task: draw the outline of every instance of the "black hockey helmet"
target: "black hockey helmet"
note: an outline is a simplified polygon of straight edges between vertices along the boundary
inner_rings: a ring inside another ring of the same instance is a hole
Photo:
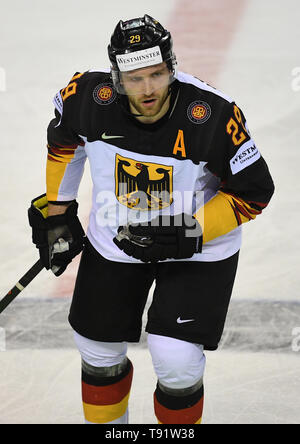
[[[145,13],[144,17],[137,18],[126,21],[120,20],[112,34],[110,43],[108,46],[108,55],[111,63],[112,75],[114,84],[118,91],[124,93],[120,87],[120,72],[124,72],[146,67],[165,62],[171,74],[170,79],[173,82],[176,71],[176,58],[173,52],[173,44],[171,34],[156,20]]]

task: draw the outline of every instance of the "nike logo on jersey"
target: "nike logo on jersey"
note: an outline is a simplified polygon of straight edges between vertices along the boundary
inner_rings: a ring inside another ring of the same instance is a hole
[[[123,138],[126,136],[120,135],[106,135],[105,131],[104,133],[102,133],[101,137],[103,140],[107,140],[117,138]]]
[[[178,317],[177,319],[177,323],[180,324],[188,322],[191,322],[195,320],[196,319],[190,319],[182,320],[181,317]]]

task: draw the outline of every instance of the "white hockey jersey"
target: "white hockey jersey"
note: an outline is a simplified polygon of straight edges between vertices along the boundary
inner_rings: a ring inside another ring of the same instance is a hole
[[[169,111],[161,120],[153,124],[142,124],[129,113],[125,97],[120,98],[114,89],[109,73],[104,71],[75,74],[67,86],[58,92],[54,99],[56,117],[50,123],[48,129],[47,194],[49,202],[68,201],[76,198],[86,159],[88,158],[93,182],[93,195],[87,235],[94,248],[108,260],[140,263],[140,261],[128,256],[115,245],[113,241],[119,227],[127,223],[150,220],[158,214],[179,214],[183,212],[195,215],[203,228],[203,250],[187,260],[198,261],[213,261],[225,259],[238,251],[241,245],[241,225],[257,216],[268,203],[274,191],[274,185],[266,164],[250,135],[243,113],[230,98],[203,82],[190,75],[179,72],[172,87],[171,104]]]

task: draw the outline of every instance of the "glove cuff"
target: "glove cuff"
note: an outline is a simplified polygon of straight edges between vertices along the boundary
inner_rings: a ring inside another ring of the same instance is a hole
[[[78,204],[75,200],[71,202],[63,214],[48,216],[48,201],[45,193],[44,195],[39,196],[31,201],[31,205],[28,211],[28,217],[30,226],[33,228],[33,241],[37,246],[47,244],[47,231],[59,226],[67,226],[73,238],[83,237],[85,233],[77,216],[78,208]]]

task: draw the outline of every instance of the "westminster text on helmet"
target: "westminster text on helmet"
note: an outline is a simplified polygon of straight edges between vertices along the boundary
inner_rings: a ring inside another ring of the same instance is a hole
[[[116,58],[119,70],[124,72],[144,67],[150,66],[164,62],[162,56],[159,46],[154,47],[126,54],[117,55]]]

